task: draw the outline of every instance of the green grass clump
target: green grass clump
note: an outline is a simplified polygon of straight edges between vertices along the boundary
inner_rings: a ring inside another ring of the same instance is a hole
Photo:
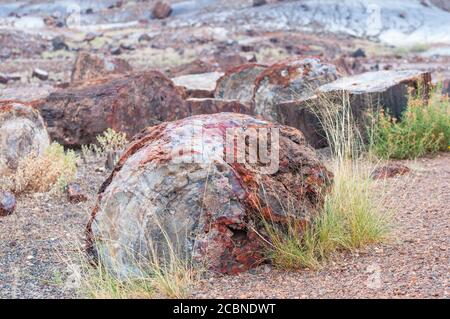
[[[374,118],[374,125],[370,129],[370,144],[369,148],[371,152],[380,158],[387,159],[391,158],[400,159],[413,159],[426,154],[448,150],[450,143],[450,103],[448,97],[442,97],[434,92],[427,104],[421,98],[410,97],[407,108],[399,121],[383,111]]]

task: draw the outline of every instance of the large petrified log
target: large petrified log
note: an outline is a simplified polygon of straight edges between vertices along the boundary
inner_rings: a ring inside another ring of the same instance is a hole
[[[44,122],[39,113],[29,105],[18,101],[0,101],[0,176],[14,171],[17,167],[19,159],[23,158],[32,152],[36,154],[41,154],[49,144],[49,137]]]
[[[147,71],[119,76],[112,76],[81,82],[76,86],[65,89],[52,93],[44,100],[36,104],[47,124],[51,138],[66,146],[76,146],[95,142],[96,136],[108,128],[112,128],[117,131],[125,132],[129,138],[148,126],[157,124],[162,121],[173,120],[189,116],[181,91],[166,77],[158,71]]]
[[[307,58],[305,59],[294,59],[274,64],[261,73],[260,73],[255,82],[255,87],[253,99],[255,107],[255,114],[261,116],[265,119],[275,121],[279,120],[279,115],[277,111],[277,105],[288,102],[297,101],[303,101],[308,99],[314,95],[314,91],[321,85],[337,79],[335,66],[322,63],[317,59],[313,58]]]
[[[344,95],[349,98],[349,102],[356,118],[361,118],[364,112],[370,109],[377,109],[382,107],[388,110],[391,115],[397,118],[401,117],[402,112],[406,109],[408,101],[408,93],[417,94],[421,94],[424,99],[428,98],[431,85],[431,76],[429,72],[413,70],[401,70],[397,71],[392,70],[388,71],[383,71],[369,72],[339,79],[335,81],[321,86],[318,90],[318,94],[324,94],[330,101],[334,100],[341,104]]]
[[[131,72],[132,68],[130,64],[126,61],[120,58],[116,58],[106,57],[102,55],[93,55],[86,52],[80,52],[77,56],[73,68],[72,67],[71,80],[72,82],[92,79],[96,78],[103,77],[110,74],[123,74]]]
[[[218,79],[214,93],[214,97],[218,99],[233,100],[238,100],[243,103],[248,105],[252,105],[254,91],[256,78],[268,67],[258,64],[244,64],[228,71],[220,78]]]
[[[121,276],[139,274],[154,252],[160,258],[167,257],[169,242],[178,257],[189,258],[218,272],[232,274],[244,271],[261,263],[264,243],[260,236],[264,236],[262,218],[281,225],[289,220],[298,224],[300,228],[309,222],[323,203],[323,196],[331,180],[331,175],[318,159],[313,149],[307,145],[301,132],[293,128],[255,119],[249,116],[235,113],[217,113],[219,114],[194,116],[173,122],[164,123],[150,128],[135,137],[124,153],[114,171],[101,187],[87,230],[88,247],[109,269]]]

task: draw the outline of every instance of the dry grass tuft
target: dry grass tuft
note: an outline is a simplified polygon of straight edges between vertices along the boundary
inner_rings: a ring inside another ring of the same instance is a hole
[[[43,154],[39,156],[33,153],[20,160],[17,170],[13,175],[9,177],[9,183],[8,188],[16,194],[39,192],[47,192],[51,190],[61,190],[71,181],[75,178],[77,170],[77,157],[74,151],[71,150],[65,151],[63,146],[56,143],[51,143]]]

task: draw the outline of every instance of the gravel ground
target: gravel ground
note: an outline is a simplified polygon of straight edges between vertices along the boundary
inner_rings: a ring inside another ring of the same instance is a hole
[[[238,276],[213,276],[196,283],[192,293],[193,298],[376,298],[382,297],[391,298],[423,297],[428,298],[448,298],[450,293],[449,277],[450,205],[450,152],[431,158],[402,162],[413,170],[409,174],[379,182],[373,193],[387,189],[382,201],[383,207],[395,213],[395,228],[390,242],[380,245],[374,245],[353,253],[340,254],[320,271],[301,270],[297,272],[276,270],[267,265]],[[90,199],[86,203],[70,204],[64,195],[38,194],[19,198],[16,212],[11,216],[0,218],[0,298],[73,298],[78,296],[71,284],[70,269],[65,259],[76,256],[72,245],[82,239],[87,218],[94,203],[96,190],[107,175],[99,161],[81,166],[78,181]]]

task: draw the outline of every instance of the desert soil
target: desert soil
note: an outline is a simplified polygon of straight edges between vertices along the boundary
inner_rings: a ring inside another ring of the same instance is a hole
[[[394,218],[392,235],[389,241],[383,244],[373,245],[354,253],[340,253],[320,270],[282,271],[267,265],[237,276],[210,275],[196,283],[192,290],[191,298],[379,298],[419,298],[448,298],[450,291],[449,279],[450,201],[450,153],[442,153],[435,156],[413,161],[401,161],[412,169],[409,174],[377,182],[373,190],[384,210],[393,212]],[[78,257],[78,248],[82,244],[85,225],[94,203],[97,189],[109,173],[104,170],[101,160],[80,165],[78,181],[90,199],[86,203],[70,204],[64,194],[41,194],[29,195],[19,198],[16,212],[11,216],[0,218],[0,298],[67,298],[82,297],[77,291],[72,268]]]

